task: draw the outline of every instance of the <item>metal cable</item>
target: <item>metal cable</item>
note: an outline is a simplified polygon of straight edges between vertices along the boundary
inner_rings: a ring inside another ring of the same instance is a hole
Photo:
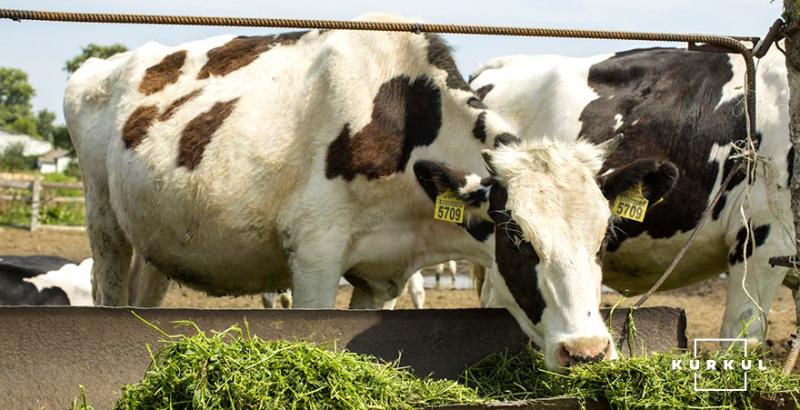
[[[741,37],[694,34],[569,29],[517,27],[400,22],[347,21],[328,20],[231,17],[157,15],[142,14],[90,13],[0,9],[0,18],[17,21],[28,20],[66,22],[133,24],[186,25],[291,28],[346,30],[404,32],[424,32],[458,34],[549,37],[626,40],[657,41],[697,43],[703,43],[723,49],[718,50],[742,55],[746,63],[746,105],[751,117],[750,134],[755,136],[755,67],[751,50],[744,45],[742,41],[757,43],[759,39],[755,37]]]

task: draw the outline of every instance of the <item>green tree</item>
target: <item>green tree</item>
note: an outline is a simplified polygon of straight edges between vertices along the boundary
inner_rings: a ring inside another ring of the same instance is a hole
[[[24,71],[14,68],[0,67],[0,127],[8,130],[31,135],[38,135],[36,124],[36,119],[32,112],[31,100],[35,93],[33,86],[28,81],[28,75]]]
[[[0,169],[7,170],[12,172],[22,170],[29,170],[34,168],[36,163],[36,158],[24,155],[25,144],[21,143],[12,143],[5,147],[5,148],[0,155]]]
[[[64,70],[71,74],[77,70],[85,61],[92,57],[103,58],[107,58],[119,53],[124,52],[128,50],[126,46],[118,43],[106,46],[91,43],[86,46],[81,48],[81,54],[66,62]]]
[[[43,137],[46,141],[53,142],[53,135],[55,126],[54,123],[56,117],[55,113],[51,112],[47,109],[43,109],[38,112],[36,119],[36,129],[39,136]]]
[[[65,125],[58,125],[53,127],[52,134],[52,140],[50,141],[55,147],[65,149],[69,151],[70,155],[74,156],[75,152],[70,136],[68,129]]]

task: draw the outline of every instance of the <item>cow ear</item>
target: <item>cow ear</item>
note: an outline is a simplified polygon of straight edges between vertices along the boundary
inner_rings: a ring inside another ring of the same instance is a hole
[[[619,168],[612,170],[601,177],[598,182],[606,198],[612,200],[622,193],[642,182],[642,194],[650,201],[657,201],[667,195],[676,183],[679,176],[678,168],[673,163],[666,161],[658,161],[651,158],[638,160]]]
[[[413,167],[416,178],[431,200],[435,201],[437,196],[449,191],[461,198],[469,206],[479,207],[488,200],[488,194],[493,181],[490,177],[482,178],[476,174],[472,174],[450,168],[441,163],[424,160],[420,160],[415,163]]]

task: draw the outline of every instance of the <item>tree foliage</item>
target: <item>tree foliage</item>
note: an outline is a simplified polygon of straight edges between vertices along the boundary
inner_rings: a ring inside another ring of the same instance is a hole
[[[34,169],[36,162],[36,158],[24,155],[25,144],[21,143],[12,143],[7,145],[0,155],[0,169],[14,172],[16,171]]]
[[[42,137],[48,141],[52,141],[52,136],[55,127],[54,124],[56,118],[56,114],[46,109],[42,109],[37,113],[36,122],[36,128],[38,135]]]
[[[81,48],[81,54],[66,62],[64,70],[70,73],[74,72],[87,60],[92,57],[103,58],[107,58],[119,53],[124,52],[128,50],[126,46],[118,43],[116,43],[109,45],[100,45],[91,43],[86,46]]]
[[[74,154],[74,149],[66,126],[55,124],[56,116],[54,112],[44,109],[34,113],[31,100],[35,95],[35,89],[30,83],[26,72],[16,68],[0,67],[0,129],[41,138],[51,143],[54,147],[66,149]],[[127,47],[121,44],[101,45],[93,43],[81,48],[81,53],[65,63],[65,70],[71,73],[78,69],[82,63],[92,57],[107,58],[121,52],[127,51]],[[7,155],[4,151],[0,156],[4,161],[3,165],[16,167],[25,165],[18,148],[14,148]]]
[[[36,126],[36,119],[32,113],[31,99],[35,95],[35,91],[33,87],[28,81],[28,76],[26,72],[16,68],[0,67],[0,127],[8,130],[30,135],[39,135]]]

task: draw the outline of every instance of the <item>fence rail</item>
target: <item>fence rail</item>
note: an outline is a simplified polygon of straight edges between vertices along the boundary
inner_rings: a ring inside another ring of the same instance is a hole
[[[30,200],[25,196],[4,194],[0,196],[0,201],[23,201],[31,204],[31,220],[28,226],[31,231],[35,231],[39,229],[63,230],[65,231],[72,230],[81,231],[86,229],[82,226],[58,225],[44,224],[41,223],[41,211],[43,205],[54,203],[84,203],[84,196],[78,196],[73,197],[67,196],[51,196],[43,195],[44,190],[70,189],[83,190],[83,185],[80,183],[67,183],[43,182],[40,175],[33,180],[29,181],[25,180],[20,180],[0,179],[0,188],[14,189],[31,191]]]

